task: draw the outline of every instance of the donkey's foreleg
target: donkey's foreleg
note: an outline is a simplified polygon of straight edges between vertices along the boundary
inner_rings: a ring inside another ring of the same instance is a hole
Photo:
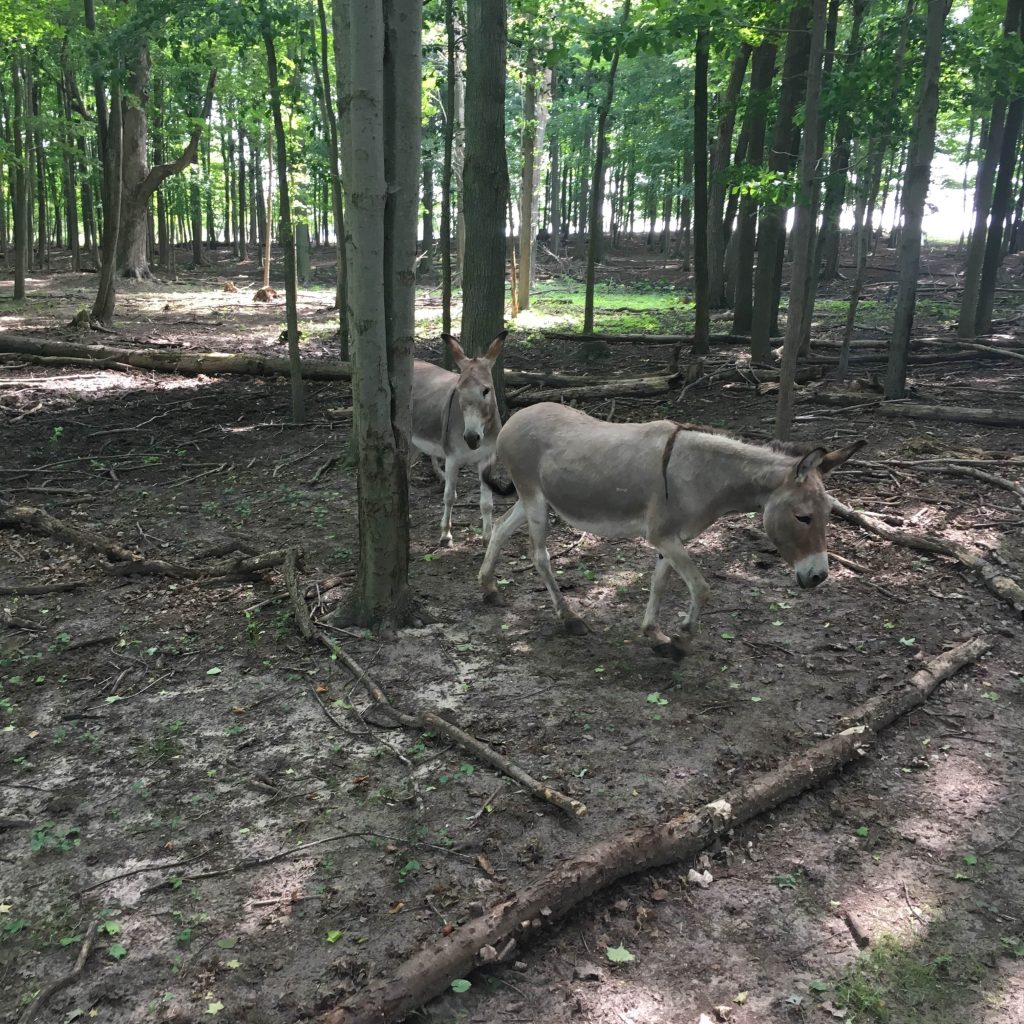
[[[657,564],[652,582],[652,596],[648,608],[649,613],[654,602],[656,614],[661,595],[655,598],[655,584],[660,568],[663,573],[667,573],[667,562],[676,570],[687,586],[690,598],[690,606],[683,623],[686,636],[672,636],[671,643],[681,655],[687,653],[693,638],[698,631],[701,612],[710,591],[709,586],[697,566],[687,552],[683,543],[675,538],[658,544],[659,552],[665,557]],[[661,654],[670,653],[659,649],[659,644],[655,643],[655,652]],[[664,581],[660,587],[663,595]]]
[[[480,494],[480,507],[482,522],[482,536],[485,541],[489,540],[492,533],[493,511],[493,491],[484,479],[484,473],[489,463],[484,462],[479,464]]]
[[[479,574],[479,579],[485,603],[492,604],[501,604],[501,599],[495,581],[495,565],[501,549],[509,538],[526,520],[526,513],[521,499],[494,525]]]
[[[587,627],[583,619],[569,607],[561,592],[551,568],[550,557],[546,546],[547,522],[547,513],[546,504],[542,504],[538,507],[530,508],[527,512],[530,534],[531,556],[535,567],[545,585],[554,604],[557,616],[569,634],[579,636],[587,634]]]
[[[452,545],[451,523],[452,511],[457,497],[456,482],[461,463],[455,457],[448,457],[445,462],[444,469],[444,503],[439,543],[440,547],[447,547]]]
[[[659,656],[668,657],[678,660],[684,654],[683,650],[672,643],[672,639],[661,630],[658,624],[660,609],[668,583],[671,563],[659,552],[652,574],[650,586],[650,594],[643,619],[642,628],[644,636],[651,640],[655,651]]]

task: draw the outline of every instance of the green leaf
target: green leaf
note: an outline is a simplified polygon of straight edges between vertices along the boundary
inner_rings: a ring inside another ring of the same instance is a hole
[[[735,639],[735,635],[732,632],[724,631],[720,633],[721,638],[728,640],[732,640]]]
[[[661,693],[656,691],[648,694],[646,697],[646,702],[659,705],[666,705],[670,702],[660,694]]]
[[[111,920],[107,920],[100,925],[100,930],[106,934],[111,936],[115,936],[121,933],[122,927],[118,922]]]
[[[855,834],[859,837],[863,838],[867,838],[869,834],[869,828],[865,826],[861,826],[855,830]]]
[[[972,854],[966,854],[963,858],[964,862],[969,866],[973,866],[978,863],[978,859],[976,855]]]
[[[780,889],[795,889],[797,885],[798,879],[794,874],[787,873],[776,876],[775,883]]]
[[[636,959],[634,955],[620,944],[618,947],[606,947],[606,955],[609,961],[616,963],[623,963],[632,962]]]
[[[217,940],[217,946],[222,949],[229,949],[234,948],[237,944],[237,937],[230,936]]]
[[[992,701],[999,701],[999,695],[996,691],[986,690],[980,695],[982,699],[986,699]]]
[[[114,959],[119,961],[127,955],[127,949],[121,944],[112,944],[108,950],[109,955]]]
[[[472,986],[471,982],[465,979],[454,979],[451,983],[451,987],[454,992],[459,993],[467,992]]]
[[[344,935],[344,931],[340,930],[329,930],[326,935],[326,941],[331,944],[336,943]]]
[[[760,702],[764,699],[763,698],[755,695],[750,698],[752,702],[756,702],[754,703]]]
[[[899,643],[904,646],[909,647],[915,646],[916,642],[915,638],[902,637],[899,639]]]
[[[238,969],[241,965],[240,961],[236,959],[232,959],[224,963],[225,967],[232,970]]]
[[[224,1003],[217,1001],[212,1001],[208,1004],[206,1013],[209,1015],[216,1015],[224,1009]]]
[[[221,674],[222,669],[218,667],[213,667],[208,669],[206,675],[211,676]]]
[[[813,991],[820,992],[828,991],[829,986],[825,981],[818,979],[810,982],[808,988]]]

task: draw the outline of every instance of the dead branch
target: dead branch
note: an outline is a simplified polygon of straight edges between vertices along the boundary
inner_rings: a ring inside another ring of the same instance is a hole
[[[989,408],[976,408],[946,405],[942,406],[900,401],[888,402],[883,401],[864,403],[862,395],[822,392],[802,396],[802,401],[838,407],[845,411],[861,411],[888,417],[977,424],[987,426],[1024,427],[1024,416],[1012,414]]]
[[[577,817],[586,815],[586,806],[535,779],[517,765],[487,745],[433,712],[421,710],[410,713],[404,712],[395,707],[376,683],[368,677],[364,669],[341,648],[316,628],[311,619],[298,582],[298,550],[289,548],[282,570],[295,615],[298,628],[303,637],[321,643],[337,660],[343,664],[368,693],[379,711],[398,724],[419,731],[433,731],[441,734],[520,784],[532,794]]]
[[[111,563],[105,570],[114,575],[154,574],[195,580],[252,575],[282,564],[286,556],[286,550],[277,550],[253,556],[241,555],[198,566],[146,558],[134,551],[93,531],[74,527],[39,508],[14,505],[0,500],[0,525],[30,530],[37,533],[58,538],[89,551],[102,555]]]
[[[20,586],[14,585],[6,586],[0,586],[0,596],[14,595],[19,596],[37,596],[60,592],[68,592],[90,584],[88,580],[72,580],[58,583]]]
[[[928,466],[929,470],[950,475],[969,477],[1010,491],[1015,494],[1019,503],[1024,507],[1024,485],[1000,476],[966,465],[930,460]],[[884,462],[872,463],[862,463],[863,466],[889,466],[912,467],[918,464],[911,460],[888,460]]]
[[[695,856],[716,838],[824,781],[865,750],[880,731],[907,711],[924,702],[939,683],[986,652],[991,642],[979,636],[937,657],[902,686],[852,711],[847,719],[857,724],[790,757],[773,770],[698,810],[602,841],[567,859],[542,878],[405,961],[390,977],[378,977],[348,1002],[322,1015],[321,1024],[385,1024],[398,1021],[474,968],[495,960],[494,951],[520,947],[541,934],[586,898],[623,877]]]
[[[833,498],[832,509],[840,517],[865,529],[893,543],[916,550],[942,555],[956,560],[976,573],[989,591],[1002,600],[1007,602],[1019,613],[1024,613],[1024,590],[1015,580],[1001,572],[985,558],[961,544],[931,535],[897,529],[882,522],[874,516],[855,510]]]
[[[693,345],[694,335],[616,334],[593,333],[589,334],[566,332],[544,331],[544,337],[554,340],[577,342],[586,342],[597,341],[609,344],[665,345]],[[750,345],[750,338],[742,335],[728,334],[710,334],[711,343]]]
[[[49,999],[72,983],[83,971],[96,939],[98,926],[98,922],[94,920],[91,924],[80,949],[74,965],[71,971],[51,982],[41,989],[36,997],[20,1017],[18,1024],[28,1024],[35,1019],[40,1011]]]
[[[15,615],[7,608],[0,608],[0,625],[11,628],[17,628],[34,631],[45,629],[40,623]]]
[[[681,385],[682,379],[678,373],[670,376],[656,376],[641,378],[621,379],[601,384],[594,384],[556,389],[531,389],[508,395],[509,404],[516,406],[529,405],[544,401],[563,402],[584,399],[603,399],[626,396],[639,397],[651,397],[669,393]]]

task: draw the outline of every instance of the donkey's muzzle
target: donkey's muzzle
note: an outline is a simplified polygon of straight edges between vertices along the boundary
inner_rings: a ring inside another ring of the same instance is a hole
[[[797,572],[797,579],[799,584],[802,589],[812,589],[818,586],[826,580],[828,576],[828,570],[816,569],[815,570],[804,572]]]
[[[481,439],[480,435],[474,431],[466,431],[464,434],[464,439],[469,448],[474,451],[479,448]]]

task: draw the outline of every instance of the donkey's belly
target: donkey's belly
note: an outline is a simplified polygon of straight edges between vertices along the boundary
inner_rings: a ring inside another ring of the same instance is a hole
[[[644,520],[640,517],[610,518],[597,511],[575,510],[567,512],[549,502],[561,518],[574,528],[583,532],[606,538],[630,538],[644,535],[646,531]]]

